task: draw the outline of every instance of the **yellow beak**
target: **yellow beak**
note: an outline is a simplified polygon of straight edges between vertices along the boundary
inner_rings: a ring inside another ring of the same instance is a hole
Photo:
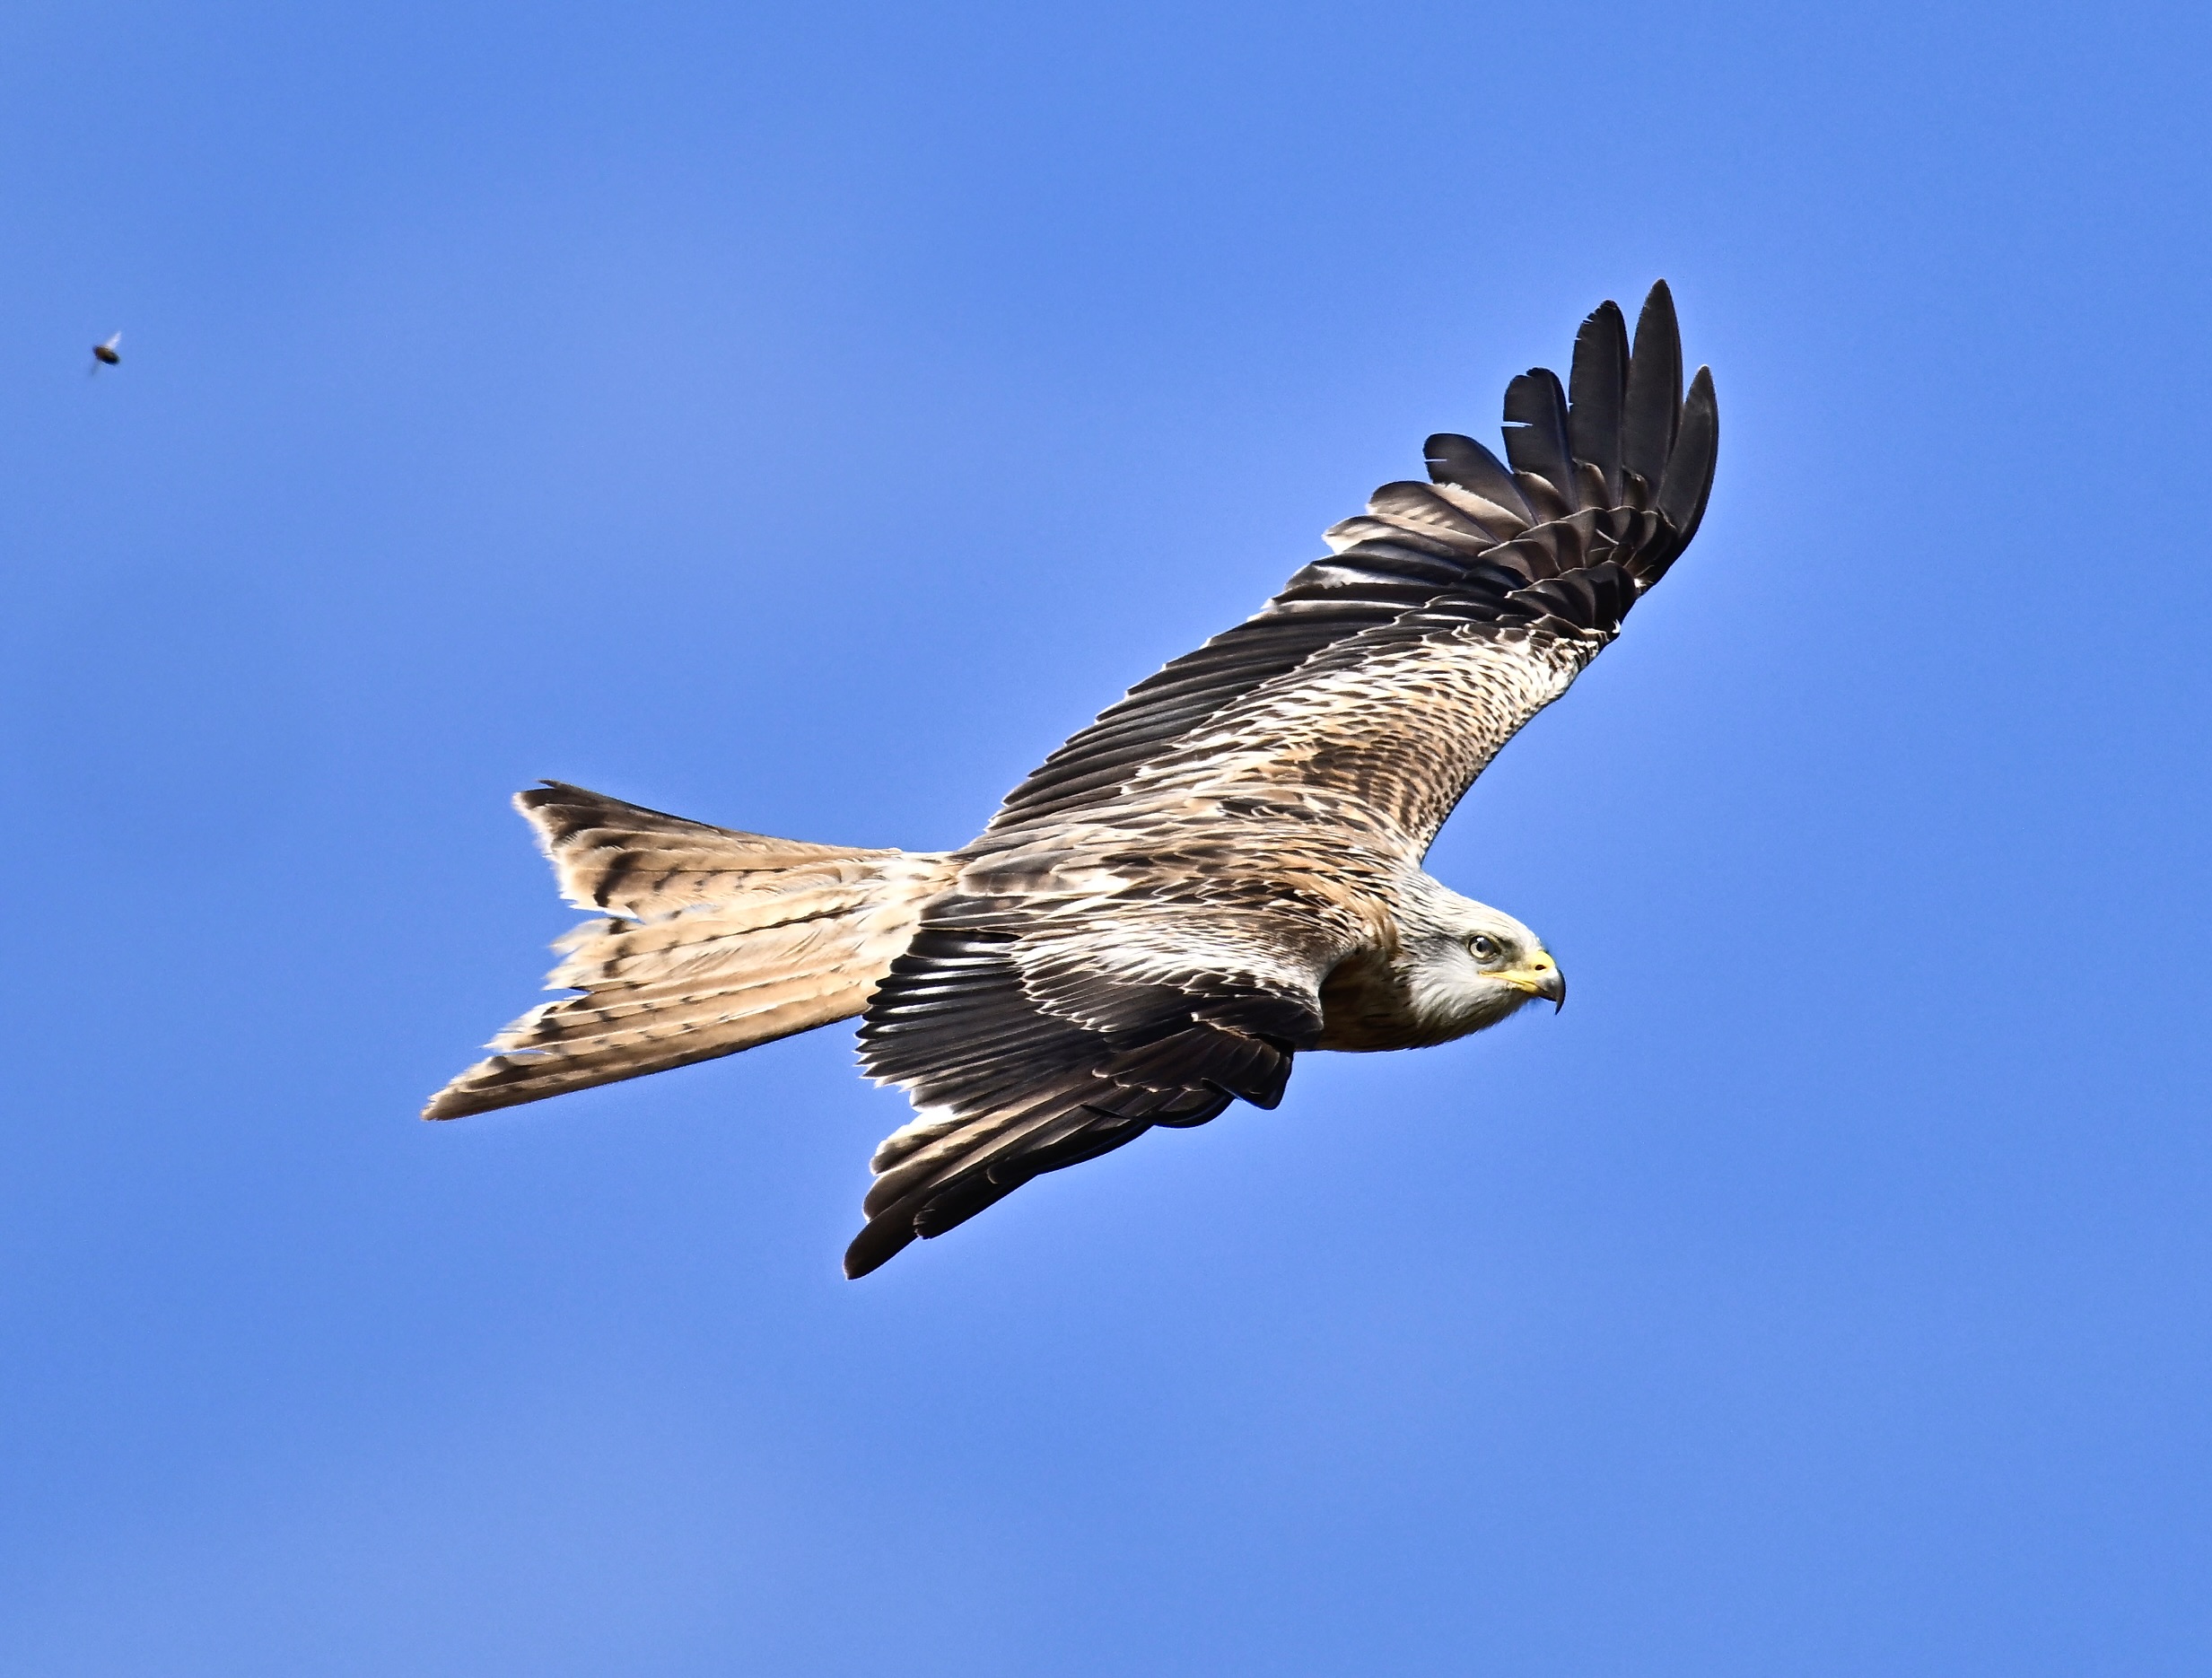
[[[1556,1011],[1563,1008],[1566,993],[1564,975],[1548,956],[1538,955],[1525,968],[1497,973],[1494,977],[1534,997],[1553,1001]]]

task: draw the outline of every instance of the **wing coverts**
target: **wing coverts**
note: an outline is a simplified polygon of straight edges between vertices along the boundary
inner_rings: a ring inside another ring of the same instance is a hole
[[[1701,369],[1684,398],[1678,330],[1671,294],[1662,281],[1645,302],[1630,354],[1618,306],[1607,302],[1587,319],[1578,337],[1571,405],[1552,373],[1539,368],[1513,380],[1506,402],[1508,467],[1473,439],[1450,433],[1430,437],[1425,449],[1430,481],[1386,484],[1374,494],[1365,515],[1342,521],[1327,533],[1337,557],[1306,567],[1255,616],[1150,677],[1052,755],[1007,797],[993,829],[1096,804],[1112,797],[1136,769],[1237,699],[1295,670],[1318,651],[1433,604],[1461,582],[1483,583],[1473,564],[1491,556],[1526,584],[1572,576],[1603,556],[1619,559],[1635,584],[1620,612],[1657,581],[1694,536],[1710,489],[1717,452],[1718,414],[1709,372]],[[1571,522],[1576,512],[1656,515],[1649,526],[1598,521]],[[1556,591],[1496,607],[1499,621],[1563,598]],[[1610,638],[1621,618],[1582,625]]]

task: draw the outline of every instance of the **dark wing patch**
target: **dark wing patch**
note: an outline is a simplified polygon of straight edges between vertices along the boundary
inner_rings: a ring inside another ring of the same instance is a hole
[[[1461,589],[1502,546],[1542,566],[1545,527],[1571,520],[1652,514],[1653,524],[1616,557],[1640,590],[1657,581],[1693,533],[1712,479],[1717,427],[1709,376],[1701,371],[1686,401],[1681,396],[1681,352],[1672,298],[1661,281],[1645,301],[1631,352],[1619,307],[1607,302],[1582,323],[1567,389],[1549,370],[1536,369],[1512,380],[1504,401],[1507,465],[1473,440],[1451,433],[1430,437],[1425,450],[1431,484],[1392,483],[1375,493],[1366,514],[1343,521],[1328,534],[1338,554],[1303,569],[1258,614],[1163,668],[1071,738],[1010,793],[991,826],[993,832],[1108,802],[1134,775],[1242,698],[1333,649]],[[1539,567],[1525,581],[1553,574]]]
[[[914,1242],[956,1227],[1036,1175],[1101,1156],[1156,1126],[1187,1127],[1209,1122],[1238,1098],[1272,1109],[1281,1098],[1295,1053],[1319,1038],[1319,1002],[1215,974],[1176,975],[1175,982],[1122,983],[1081,959],[1024,958],[1020,933],[926,923],[875,993],[860,1036],[864,1065],[878,1080],[905,1086],[921,1114],[886,1141],[871,1162],[878,1177],[863,1204],[869,1222],[846,1254],[846,1274],[860,1277]],[[962,905],[954,898],[931,910],[958,919]]]

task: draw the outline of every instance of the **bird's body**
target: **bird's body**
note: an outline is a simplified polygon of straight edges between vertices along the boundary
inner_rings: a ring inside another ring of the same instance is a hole
[[[448,1118],[713,1057],[859,1013],[868,1071],[908,1090],[918,1116],[882,1143],[847,1273],[864,1274],[915,1238],[942,1233],[1037,1175],[1106,1153],[1153,1127],[1203,1123],[1238,1098],[1272,1108],[1301,1051],[1420,1048],[1484,1029],[1535,999],[1564,1000],[1559,969],[1527,927],[1435,881],[1420,861],[1453,806],[1508,738],[1569,685],[1690,540],[1709,490],[1718,425],[1707,374],[1683,397],[1672,303],[1662,284],[1646,303],[1632,356],[1620,311],[1608,302],[1583,324],[1569,395],[1542,370],[1516,380],[1507,397],[1508,467],[1464,436],[1429,439],[1430,484],[1394,483],[1329,535],[1337,555],[1305,568],[1262,612],[1141,684],[1018,786],[984,835],[950,854],[806,845],[687,822],[557,783],[520,796],[573,902],[610,914],[572,933],[552,983],[581,990],[525,1016],[425,1110]]]

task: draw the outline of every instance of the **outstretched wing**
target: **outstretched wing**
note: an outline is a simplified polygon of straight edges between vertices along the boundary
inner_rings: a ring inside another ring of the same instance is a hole
[[[1431,483],[1395,482],[1376,492],[1367,511],[1327,533],[1336,556],[1306,567],[1260,613],[1152,676],[1060,748],[1006,799],[994,832],[1115,802],[1144,783],[1224,778],[1305,780],[1360,791],[1423,848],[1467,784],[1526,718],[1559,695],[1686,546],[1701,518],[1715,468],[1718,421],[1710,377],[1703,369],[1683,396],[1679,335],[1670,293],[1661,281],[1646,299],[1631,347],[1620,309],[1608,301],[1582,323],[1567,389],[1543,368],[1514,379],[1505,397],[1506,464],[1469,437],[1439,433],[1426,447]],[[1447,712],[1433,708],[1428,684],[1441,681],[1456,696]]]
[[[1646,509],[1577,512],[1470,557],[1462,578],[1424,605],[1318,651],[1296,669],[1243,695],[1135,772],[1122,789],[1125,800],[1285,786],[1347,799],[1395,830],[1408,856],[1423,854],[1469,785],[1519,728],[1560,695],[1616,634],[1623,616],[1665,565],[1650,556],[1668,539],[1664,517]]]
[[[1204,1123],[1238,1098],[1273,1106],[1298,1051],[1319,1041],[1321,978],[1359,940],[1337,850],[1300,859],[1235,819],[1246,808],[1311,812],[1310,791],[1338,792],[1374,817],[1350,826],[1374,834],[1388,857],[1423,850],[1467,785],[1521,723],[1563,691],[1691,540],[1710,488],[1718,433],[1711,379],[1701,370],[1684,397],[1674,305],[1663,282],[1647,299],[1631,347],[1620,309],[1607,302],[1583,323],[1568,388],[1541,368],[1513,380],[1505,401],[1507,463],[1457,434],[1429,440],[1429,484],[1393,483],[1328,537],[1337,555],[1305,568],[1256,616],[1164,669],[1064,745],[1010,795],[984,839],[956,858],[962,883],[925,907],[918,934],[873,997],[861,1036],[867,1069],[909,1091],[920,1114],[877,1150],[866,1227],[846,1254],[847,1274],[866,1274],[914,1240],[955,1227],[1036,1175],[1109,1152],[1154,1126]],[[1182,853],[1161,823],[1185,820]]]
[[[869,1222],[845,1255],[848,1276],[867,1274],[912,1242],[952,1228],[1038,1175],[1104,1155],[1155,1126],[1190,1127],[1213,1119],[1238,1097],[1267,1109],[1281,1101],[1295,1053],[1319,1040],[1319,979],[1334,959],[1328,928],[1319,920],[1230,913],[1197,901],[1021,904],[1003,898],[951,895],[931,905],[921,931],[876,992],[860,1036],[863,1062],[877,1079],[905,1088],[919,1116],[880,1145],[870,1165],[878,1176],[863,1205]]]

